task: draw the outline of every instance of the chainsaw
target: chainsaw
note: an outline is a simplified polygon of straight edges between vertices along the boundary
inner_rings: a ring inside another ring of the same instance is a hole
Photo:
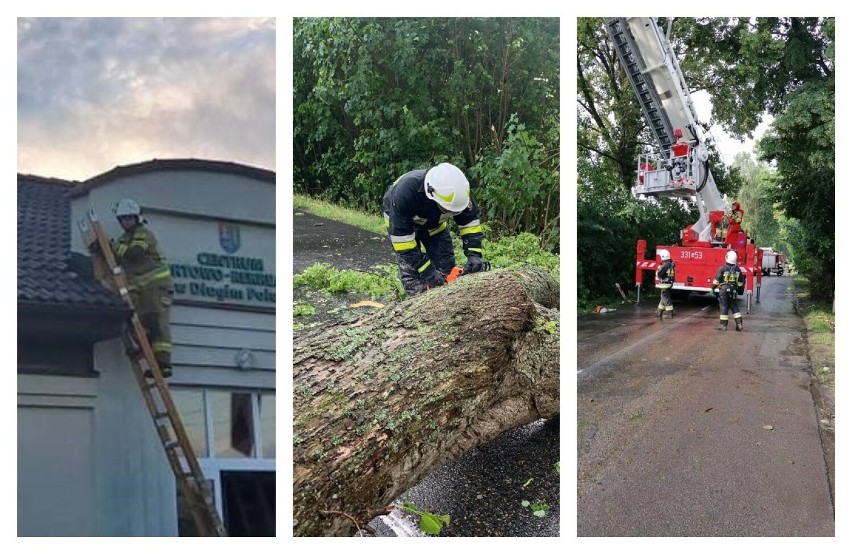
[[[465,274],[463,267],[459,266],[455,266],[446,277],[446,282],[451,283],[455,281],[459,277]],[[490,263],[483,260],[482,264],[483,264],[481,271],[490,271]]]

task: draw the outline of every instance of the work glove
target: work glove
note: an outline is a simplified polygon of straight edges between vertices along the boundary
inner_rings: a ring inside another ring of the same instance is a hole
[[[483,262],[481,257],[474,254],[468,255],[468,261],[463,270],[463,273],[466,274],[475,273],[483,270]]]
[[[431,288],[441,286],[446,284],[446,278],[444,274],[437,270],[433,267],[429,267],[429,271],[422,276],[423,281],[427,287]]]

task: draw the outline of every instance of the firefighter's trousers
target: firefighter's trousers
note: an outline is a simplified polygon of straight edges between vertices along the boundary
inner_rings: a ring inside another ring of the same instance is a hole
[[[660,293],[660,301],[658,305],[658,310],[665,311],[669,313],[669,314],[673,313],[673,305],[671,291],[671,284],[667,287],[659,287]]]
[[[133,288],[129,291],[134,307],[142,325],[145,329],[152,349],[161,368],[170,368],[172,348],[170,328],[170,309],[173,301],[174,289],[170,281],[156,281],[137,288]]]
[[[737,294],[735,285],[722,285],[719,289],[720,323],[727,326],[730,312],[737,323],[741,323],[742,317],[739,307]]]
[[[455,264],[454,250],[450,233],[446,228],[431,237],[427,230],[418,230],[415,235],[418,250],[422,245],[425,249],[427,256],[435,268],[446,276],[450,273]],[[399,275],[407,295],[412,296],[419,294],[424,291],[425,287],[421,281],[417,269],[405,262],[402,257],[398,256]]]

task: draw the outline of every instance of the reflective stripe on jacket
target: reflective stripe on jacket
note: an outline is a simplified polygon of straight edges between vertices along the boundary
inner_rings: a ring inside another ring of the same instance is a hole
[[[124,270],[131,289],[145,286],[155,282],[163,284],[170,284],[171,276],[165,258],[160,251],[156,238],[153,233],[142,224],[138,224],[131,229],[122,234],[112,247],[117,260]]]
[[[739,288],[744,284],[744,277],[738,265],[726,263],[719,268],[713,282],[713,286],[728,286],[733,285]]]
[[[428,258],[417,246],[417,235],[428,237],[436,235],[446,230],[449,219],[453,219],[458,226],[465,255],[474,254],[482,255],[482,228],[479,216],[479,211],[472,198],[463,211],[456,215],[442,212],[437,203],[427,197],[425,191],[425,177],[427,170],[415,170],[402,175],[387,190],[383,199],[383,207],[390,240],[394,250],[406,263],[415,268],[422,274],[430,265]]]
[[[655,285],[658,288],[671,288],[674,281],[675,267],[674,263],[670,259],[663,262],[657,271],[657,276],[659,283]]]

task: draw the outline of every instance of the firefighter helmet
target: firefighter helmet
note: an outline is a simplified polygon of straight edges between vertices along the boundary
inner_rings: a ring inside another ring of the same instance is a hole
[[[117,218],[125,216],[131,216],[131,215],[139,217],[141,214],[141,208],[137,201],[130,198],[122,198],[115,203],[113,210]]]
[[[436,202],[444,211],[457,214],[462,212],[469,204],[469,184],[463,172],[457,167],[449,163],[441,163],[427,171],[425,178],[425,190],[427,197]]]
[[[738,211],[740,209],[740,205],[739,202],[734,202],[732,206],[732,208],[734,211]]]
[[[725,259],[726,259],[726,263],[731,264],[735,264],[737,261],[737,255],[735,251],[731,250],[727,252]]]
[[[663,249],[658,252],[662,261],[665,261],[670,259],[670,254],[668,250],[664,249]]]

